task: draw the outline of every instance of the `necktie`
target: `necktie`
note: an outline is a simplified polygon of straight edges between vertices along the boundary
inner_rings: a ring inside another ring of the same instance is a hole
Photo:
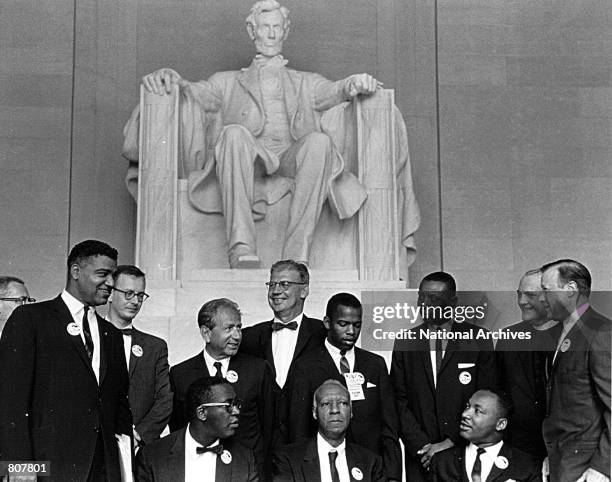
[[[481,482],[481,473],[482,469],[481,460],[480,458],[483,453],[485,453],[485,449],[481,448],[477,448],[477,454],[475,462],[472,471],[471,476],[472,482]]]
[[[215,377],[223,378],[222,369],[221,371],[222,365],[222,363],[217,361],[218,362],[214,362],[213,365],[216,369]]]
[[[288,323],[274,322],[272,324],[272,330],[274,331],[278,331],[286,328],[291,330],[295,330],[299,327],[296,321],[292,321]]]
[[[131,328],[125,328],[120,330],[124,336],[131,336],[132,334],[133,329]]]
[[[88,320],[88,314],[89,306],[84,306],[84,312],[82,322],[82,326],[85,342],[85,348],[88,356],[91,361],[93,356],[94,346],[93,340],[91,334],[90,328]]]
[[[438,329],[437,333],[437,337],[435,341],[435,348],[436,370],[436,375],[439,375],[442,363],[443,357],[442,339],[441,338],[443,331]]]
[[[345,350],[341,350],[340,352],[341,356],[340,361],[340,370],[341,374],[350,373],[350,366],[346,357],[345,356],[346,352]]]
[[[210,447],[196,447],[196,453],[198,454],[202,454],[208,452],[209,452],[213,453],[217,455],[221,455],[223,453],[224,449],[222,444],[217,444],[217,445]]]
[[[340,479],[338,471],[335,463],[337,458],[338,454],[336,451],[332,451],[328,453],[330,468],[330,470],[332,482],[340,482]]]

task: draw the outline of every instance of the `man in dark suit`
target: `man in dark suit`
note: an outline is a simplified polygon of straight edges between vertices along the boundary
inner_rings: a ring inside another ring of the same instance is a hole
[[[206,375],[223,377],[231,384],[241,401],[240,424],[235,438],[253,450],[261,478],[267,479],[270,471],[271,448],[274,426],[275,404],[274,381],[271,369],[265,360],[238,352],[242,338],[241,327],[241,315],[238,305],[230,300],[223,298],[209,301],[202,306],[198,314],[198,324],[205,343],[205,349],[193,357],[173,367],[170,373],[171,382],[174,392],[174,407],[170,425],[172,431],[184,427],[189,419],[189,413],[185,411],[188,388],[197,379]]]
[[[337,482],[344,480],[370,482],[382,482],[387,480],[383,473],[381,457],[365,448],[346,440],[346,435],[352,415],[351,399],[347,388],[337,380],[326,380],[315,390],[311,414],[318,426],[317,435],[305,441],[286,446],[278,451],[274,459],[274,482]]]
[[[310,318],[303,314],[304,303],[309,291],[309,277],[308,268],[302,263],[291,260],[284,260],[275,263],[271,268],[270,281],[266,284],[268,288],[268,303],[274,313],[274,319],[244,329],[241,347],[241,351],[266,360],[273,369],[278,391],[278,399],[276,423],[282,440],[287,442],[287,419],[289,415],[289,409],[286,398],[287,396],[286,381],[290,375],[295,362],[321,347],[326,336],[326,331],[321,320]]]
[[[508,394],[514,407],[506,433],[507,441],[515,447],[533,455],[541,462],[547,456],[541,429],[546,409],[546,365],[548,357],[552,358],[561,330],[559,322],[551,319],[550,312],[541,297],[541,270],[529,270],[521,279],[517,293],[519,306],[522,316],[522,321],[505,329],[505,334],[515,334],[517,338],[502,338],[497,342],[496,351],[500,372],[500,385]]]
[[[67,481],[120,481],[120,470],[117,436],[128,444],[132,431],[128,396],[128,376],[123,351],[122,334],[95,313],[95,306],[106,304],[113,284],[112,273],[116,266],[117,251],[102,241],[89,240],[75,245],[68,256],[66,289],[54,300],[18,307],[10,317],[0,339],[0,386],[4,388],[0,401],[0,460],[50,460],[52,473],[48,480]]]
[[[145,292],[146,284],[145,274],[136,266],[128,265],[121,265],[113,272],[114,286],[109,302],[108,320],[122,332],[125,357],[128,368],[130,384],[129,391],[129,400],[133,418],[133,431],[135,446],[146,444],[158,439],[168,423],[172,409],[172,395],[169,378],[168,351],[166,342],[160,338],[143,332],[133,327],[133,320],[137,315],[148,296]]]
[[[312,398],[316,389],[327,379],[335,379],[347,386],[351,394],[353,418],[347,436],[348,440],[367,448],[382,457],[388,480],[401,480],[402,471],[401,452],[397,430],[397,414],[392,387],[384,359],[380,356],[354,346],[360,334],[362,319],[362,307],[360,301],[353,295],[346,293],[340,293],[331,297],[328,302],[324,322],[328,334],[323,346],[308,356],[297,361],[289,382],[289,405],[291,409],[291,416],[289,420],[289,439],[293,442],[309,438],[317,432],[317,426],[311,415]]]
[[[238,428],[241,404],[231,384],[222,377],[203,377],[192,384],[187,392],[186,409],[190,415],[188,426],[146,446],[137,454],[135,476],[136,482],[200,482],[204,481],[229,482],[257,482],[259,479],[252,451],[232,438]]]
[[[611,320],[598,313],[590,307],[591,276],[587,268],[577,261],[566,259],[547,264],[541,268],[543,296],[551,311],[553,318],[562,321],[563,330],[556,348],[547,387],[547,412],[543,424],[543,434],[547,450],[551,481],[567,482],[576,480],[589,482],[610,481],[610,475],[611,327]]]
[[[541,478],[540,463],[532,457],[503,441],[503,435],[508,423],[508,416],[511,409],[511,401],[504,393],[487,389],[474,392],[461,416],[460,436],[468,442],[468,446],[458,445],[435,454],[431,463],[431,475],[434,482],[444,482],[455,481],[468,482],[493,481],[539,482]]]
[[[458,430],[459,417],[470,395],[478,388],[484,386],[496,386],[496,366],[492,341],[487,337],[488,331],[467,322],[455,322],[452,315],[457,307],[456,284],[452,276],[444,271],[428,274],[419,285],[418,305],[422,312],[424,323],[410,330],[415,334],[414,339],[396,340],[392,356],[391,377],[397,399],[401,438],[405,447],[406,478],[411,481],[426,481],[428,467],[432,456],[460,441]]]

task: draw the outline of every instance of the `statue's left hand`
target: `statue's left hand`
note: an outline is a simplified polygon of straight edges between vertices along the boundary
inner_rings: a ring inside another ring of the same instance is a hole
[[[347,80],[347,92],[350,97],[354,97],[359,94],[370,95],[374,93],[380,86],[381,88],[383,84],[369,74],[364,73],[362,74],[357,74],[350,76]]]

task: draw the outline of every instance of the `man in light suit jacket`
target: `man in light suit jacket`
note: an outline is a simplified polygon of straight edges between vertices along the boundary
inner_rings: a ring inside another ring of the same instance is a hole
[[[288,443],[288,427],[287,422],[289,414],[287,381],[291,375],[295,363],[309,354],[320,349],[326,336],[326,331],[321,320],[310,318],[303,313],[304,302],[309,292],[309,269],[302,263],[291,260],[283,260],[275,263],[270,270],[270,281],[266,284],[268,288],[268,303],[274,313],[274,319],[245,328],[242,335],[240,351],[267,360],[274,372],[278,400],[277,407],[276,423],[282,442]]]
[[[89,240],[75,245],[68,256],[66,289],[56,299],[18,307],[8,320],[0,340],[0,385],[2,389],[0,400],[0,460],[51,461],[51,476],[46,480],[67,481],[121,481],[117,436],[128,444],[132,431],[128,396],[128,375],[124,359],[122,334],[109,323],[96,314],[95,307],[106,303],[113,285],[112,273],[116,266],[117,251],[101,241]]]
[[[610,473],[611,329],[611,321],[590,307],[591,275],[585,266],[575,260],[563,259],[545,265],[541,268],[543,296],[550,308],[553,318],[562,320],[563,330],[558,342],[547,384],[547,413],[543,423],[543,433],[548,453],[548,465],[550,472],[550,480],[556,482],[584,481],[589,482],[610,481]]]
[[[289,382],[289,404],[292,413],[288,420],[290,443],[310,438],[317,432],[317,423],[311,416],[313,394],[325,380],[334,379],[347,386],[352,394],[352,420],[346,436],[347,440],[369,449],[382,457],[387,480],[402,480],[401,450],[398,435],[398,419],[393,390],[384,359],[380,356],[354,346],[360,335],[362,319],[362,305],[356,297],[347,293],[337,293],[328,300],[324,324],[327,329],[327,337],[322,348],[297,361]]]
[[[435,272],[424,277],[419,286],[418,306],[424,309],[424,323],[412,329],[415,334],[414,339],[397,340],[394,346],[390,373],[397,400],[400,426],[400,435],[406,450],[405,462],[407,479],[415,482],[428,480],[427,468],[433,455],[459,442],[458,422],[462,411],[471,394],[477,389],[484,386],[495,387],[497,370],[492,341],[486,338],[488,331],[466,321],[459,323],[452,317],[446,317],[443,313],[452,313],[457,304],[456,285],[454,278],[446,272]],[[429,338],[432,333],[441,335]],[[447,333],[450,339],[443,339]]]
[[[189,413],[185,410],[189,386],[197,379],[207,375],[224,377],[233,387],[242,404],[240,415],[240,425],[234,438],[253,450],[261,479],[265,480],[269,474],[275,415],[275,402],[274,379],[271,369],[265,360],[238,352],[242,337],[241,328],[241,315],[238,305],[229,299],[222,298],[209,301],[202,306],[198,314],[198,325],[205,344],[204,350],[193,357],[172,367],[170,374],[171,382],[174,392],[174,407],[170,424],[171,431],[185,427],[189,419]]]
[[[273,204],[291,191],[292,199],[282,256],[308,262],[311,240],[324,203],[328,199],[341,220],[355,215],[367,196],[365,189],[349,170],[345,170],[344,161],[330,136],[322,131],[321,118],[323,112],[360,94],[372,95],[378,87],[378,81],[368,74],[356,74],[334,83],[319,74],[288,69],[281,54],[283,43],[289,32],[288,10],[274,0],[265,0],[254,3],[246,22],[248,31],[257,53],[250,66],[240,71],[218,72],[206,81],[189,82],[172,69],[164,68],[143,77],[143,86],[151,92],[162,95],[178,85],[181,90],[183,129],[191,139],[185,145],[199,145],[203,132],[205,113],[222,113],[220,121],[211,123],[210,139],[198,148],[197,164],[204,166],[195,178],[190,178],[190,191],[192,202],[200,204],[194,195],[202,186],[219,188],[210,190],[199,207],[205,212],[221,212],[225,215],[228,238],[230,267],[236,268],[260,266],[256,251],[255,217],[264,215],[266,204]],[[263,175],[256,176],[256,161],[261,162]]]
[[[511,446],[502,439],[508,424],[508,416],[512,409],[510,400],[505,393],[494,390],[479,390],[471,396],[462,414],[459,432],[461,437],[468,442],[468,446],[458,445],[435,454],[432,459],[430,472],[433,482],[473,482],[477,481],[496,482],[510,481],[523,482],[539,482],[541,478],[540,464],[535,458]]]
[[[187,396],[187,409],[190,414],[190,420],[188,426],[142,448],[137,455],[135,477],[138,482],[257,482],[259,479],[252,451],[232,438],[238,428],[241,402],[237,397],[232,385],[221,377],[202,377],[190,386]]]
[[[166,342],[160,338],[143,332],[133,327],[133,320],[137,315],[148,296],[145,292],[146,284],[145,274],[136,266],[128,265],[120,265],[113,274],[114,284],[113,291],[109,300],[108,320],[122,332],[125,357],[128,368],[130,384],[129,391],[129,400],[133,418],[133,431],[135,446],[146,444],[158,439],[168,423],[172,409],[172,395],[169,378],[168,351]]]
[[[315,392],[313,397],[312,414],[318,425],[317,435],[311,439],[286,446],[278,451],[274,459],[274,482],[334,482],[348,479],[352,482],[382,482],[388,480],[384,476],[381,457],[361,446],[347,441],[346,436],[352,416],[351,399],[347,389],[340,381],[330,379],[322,383]]]

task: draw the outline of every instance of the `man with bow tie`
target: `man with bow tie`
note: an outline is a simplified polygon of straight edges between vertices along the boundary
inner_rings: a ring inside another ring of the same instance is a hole
[[[189,417],[189,425],[143,448],[137,455],[135,473],[137,482],[256,482],[260,480],[252,451],[232,438],[238,429],[241,403],[230,383],[223,378],[206,376],[197,380],[190,386],[187,394],[186,407]]]
[[[129,400],[133,418],[134,445],[148,444],[159,438],[168,423],[172,409],[172,395],[169,378],[168,351],[166,342],[160,338],[143,332],[133,327],[133,320],[138,315],[143,303],[149,296],[145,293],[146,283],[145,275],[137,266],[121,265],[113,272],[114,286],[109,301],[108,320],[122,332],[125,356],[130,378]]]
[[[161,95],[171,92],[174,85],[178,85],[181,93],[181,118],[189,139],[185,152],[207,135],[213,138],[202,141],[205,148],[186,156],[185,171],[198,170],[196,178],[190,177],[190,198],[194,204],[205,212],[221,212],[225,215],[230,268],[252,268],[260,265],[256,250],[255,219],[263,217],[267,205],[273,204],[291,192],[292,198],[282,257],[307,262],[314,231],[325,201],[329,201],[340,219],[350,218],[358,211],[366,196],[366,191],[354,175],[345,170],[344,161],[330,136],[322,131],[321,116],[325,111],[360,94],[372,95],[379,86],[378,80],[367,74],[356,74],[334,83],[318,74],[288,69],[281,54],[284,41],[289,32],[288,10],[274,0],[262,0],[254,4],[246,21],[247,30],[257,52],[250,66],[241,70],[216,73],[206,81],[189,82],[172,69],[164,68],[143,77],[143,85],[150,92]],[[200,207],[193,195],[199,188],[215,184],[215,175],[220,189],[221,204],[207,196]],[[221,113],[220,125],[212,125],[207,133],[203,133],[207,113]]]
[[[292,260],[284,260],[274,263],[270,271],[270,281],[266,283],[268,302],[274,314],[274,320],[265,321],[244,329],[240,351],[266,360],[273,369],[276,382],[277,400],[277,425],[281,442],[288,442],[288,422],[290,407],[288,401],[288,388],[286,382],[291,375],[295,363],[322,347],[326,332],[321,320],[310,318],[303,313],[304,304],[309,292],[309,274],[307,266]]]

